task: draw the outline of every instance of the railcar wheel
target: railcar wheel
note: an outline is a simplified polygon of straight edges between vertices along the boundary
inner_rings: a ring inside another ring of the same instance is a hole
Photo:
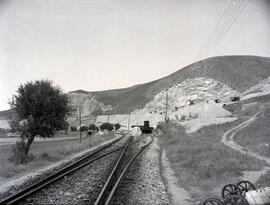
[[[223,199],[224,199],[230,196],[237,195],[241,195],[241,188],[238,186],[234,184],[229,184],[225,186],[224,186],[221,193]]]
[[[209,198],[205,200],[201,205],[223,205],[223,202],[220,200],[216,198]]]
[[[240,188],[243,193],[245,193],[251,190],[255,190],[255,187],[251,182],[244,180],[245,181],[241,181],[236,184],[240,187]]]
[[[226,205],[249,205],[248,201],[242,196],[240,195],[233,195],[228,197],[224,200],[223,204]]]

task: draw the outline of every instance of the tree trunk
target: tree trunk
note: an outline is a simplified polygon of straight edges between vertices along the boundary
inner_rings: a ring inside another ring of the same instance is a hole
[[[25,162],[25,161],[27,158],[30,148],[31,145],[34,140],[35,136],[30,136],[32,137],[28,138],[25,146],[24,152],[25,156],[22,157],[22,163]]]

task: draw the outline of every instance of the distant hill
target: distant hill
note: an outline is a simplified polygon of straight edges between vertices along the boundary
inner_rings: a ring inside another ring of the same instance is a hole
[[[270,76],[270,58],[254,56],[220,56],[206,59],[187,66],[168,76],[148,83],[142,84],[127,88],[122,89],[110,90],[95,92],[89,92],[80,90],[71,92],[68,94],[82,94],[80,95],[95,97],[98,102],[102,104],[98,109],[96,113],[102,113],[101,108],[102,106],[111,105],[114,109],[113,113],[127,113],[132,111],[137,108],[138,109],[143,108],[145,104],[152,100],[154,96],[162,90],[180,83],[189,78],[204,77],[213,79],[229,86],[239,92],[242,92],[255,85],[260,81]]]
[[[81,90],[72,91],[68,93],[74,112],[73,118],[76,122],[77,114],[76,109],[82,106],[82,117],[93,119],[93,115],[103,114],[107,113],[116,114],[116,113],[120,114],[132,112],[136,109],[141,109],[159,93],[165,89],[181,83],[188,79],[194,78],[205,77],[219,82],[230,87],[240,93],[255,85],[262,80],[268,78],[270,75],[270,57],[246,56],[219,56],[210,58],[197,62],[178,70],[177,72],[173,73],[166,77],[150,82],[133,86],[128,88],[100,91],[92,92]],[[9,111],[2,111],[0,114],[0,118],[10,115]]]
[[[0,120],[4,120],[12,118],[11,117],[14,113],[14,111],[10,109],[8,110],[0,111]]]
[[[5,131],[6,133],[5,129],[10,129],[10,126],[8,121],[12,118],[12,115],[14,115],[14,111],[10,109],[11,110],[0,111],[0,137],[6,136],[5,135]]]

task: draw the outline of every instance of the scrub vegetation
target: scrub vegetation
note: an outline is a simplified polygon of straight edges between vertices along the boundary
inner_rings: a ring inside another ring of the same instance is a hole
[[[267,106],[257,120],[255,121],[240,132],[235,134],[235,139],[237,143],[243,146],[248,148],[254,152],[259,154],[263,156],[270,157],[270,135],[269,137],[270,129],[270,105],[264,105]]]
[[[160,140],[161,144],[165,150],[177,177],[179,184],[190,192],[193,198],[200,201],[210,196],[220,196],[220,191],[225,184],[238,182],[243,175],[243,171],[251,170],[253,171],[262,170],[263,164],[255,158],[240,154],[240,153],[227,147],[221,143],[221,137],[225,132],[236,125],[236,123],[240,123],[240,120],[232,123],[227,123],[220,125],[214,125],[203,128],[192,134],[187,134],[183,126],[174,123],[162,124],[158,127],[161,131]]]

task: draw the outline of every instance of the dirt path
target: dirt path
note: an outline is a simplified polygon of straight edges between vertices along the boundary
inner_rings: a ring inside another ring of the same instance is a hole
[[[170,162],[166,154],[166,151],[164,150],[163,149],[161,157],[162,165],[162,175],[167,187],[167,191],[168,191],[171,204],[172,205],[190,205],[194,204],[194,200],[192,200],[192,199],[188,191],[187,191],[182,187],[179,186],[177,182],[178,181],[175,175],[175,173],[171,166]]]
[[[266,157],[261,156],[244,147],[241,146],[234,141],[234,137],[236,133],[240,131],[244,128],[246,127],[258,118],[258,116],[262,114],[262,112],[260,111],[254,115],[249,119],[243,122],[239,125],[227,131],[222,137],[222,138],[221,142],[225,145],[233,149],[242,153],[243,154],[249,155],[263,161],[267,162],[268,165],[270,165],[270,159]]]

